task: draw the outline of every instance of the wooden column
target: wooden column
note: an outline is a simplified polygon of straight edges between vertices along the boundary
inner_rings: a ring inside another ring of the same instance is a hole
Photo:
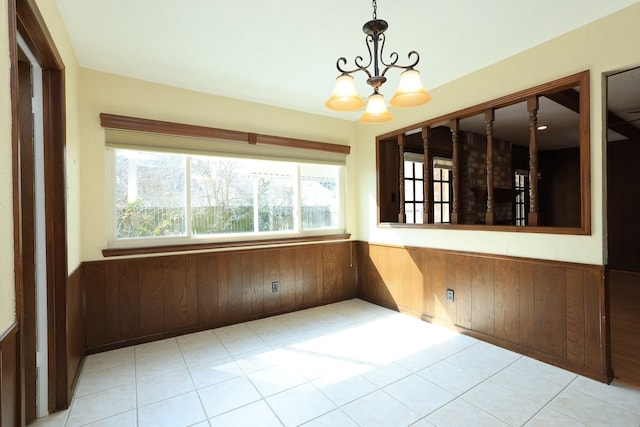
[[[487,187],[487,200],[486,223],[488,225],[492,225],[495,223],[494,202],[494,187],[493,164],[493,125],[495,118],[494,110],[490,109],[485,112],[485,120],[487,140],[486,155],[486,171],[487,179],[486,183]]]
[[[405,139],[404,134],[400,134],[402,135],[398,135],[398,141],[399,163],[398,171],[399,189],[399,206],[398,223],[406,223],[405,200],[405,194],[404,171],[404,153]]]
[[[432,179],[432,158],[429,149],[431,134],[431,127],[423,127],[422,131],[424,158],[423,176],[424,180],[423,191],[423,223],[426,224],[430,223],[431,211],[431,203]]]
[[[452,120],[450,125],[452,136],[452,151],[453,163],[452,178],[453,194],[451,218],[451,224],[459,224],[459,217],[458,213],[459,209],[458,203],[459,199],[459,170],[460,166],[459,155],[460,148],[459,147],[459,120],[457,119]]]
[[[539,108],[539,105],[537,96],[533,96],[527,99],[527,107],[529,114],[529,128],[530,132],[529,145],[529,170],[530,192],[530,202],[528,218],[528,226],[538,226],[538,220],[539,211],[538,202],[538,158],[537,135],[537,112]]]

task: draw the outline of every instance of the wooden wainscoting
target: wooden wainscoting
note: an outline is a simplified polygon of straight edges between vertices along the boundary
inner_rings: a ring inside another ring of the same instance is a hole
[[[23,421],[20,413],[21,403],[21,398],[19,374],[19,327],[15,324],[0,337],[0,426],[19,426]]]
[[[353,298],[357,295],[355,262],[352,262],[352,242],[342,241],[262,249],[100,261],[85,263],[83,280],[85,294],[86,346],[89,353],[204,329],[230,324]],[[272,292],[273,281],[279,281],[279,292]]]
[[[82,267],[79,267],[68,277],[66,297],[66,327],[67,335],[66,340],[67,344],[66,349],[66,396],[70,405],[73,391],[79,377],[81,365],[85,351],[85,330],[84,307],[83,280]]]
[[[612,270],[608,272],[611,336],[611,346],[612,366],[615,378],[640,387],[640,272]]]
[[[452,327],[481,339],[595,379],[606,382],[612,380],[607,350],[607,332],[604,284],[604,268],[599,266],[456,252],[423,248],[408,248],[358,242],[357,250],[359,270],[358,293],[360,298],[434,322]],[[454,289],[454,302],[447,302],[446,289]]]

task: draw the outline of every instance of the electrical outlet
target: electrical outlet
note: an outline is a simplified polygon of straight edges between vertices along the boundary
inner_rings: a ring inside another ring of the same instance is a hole
[[[452,289],[447,289],[446,294],[447,302],[454,302],[454,290]]]
[[[280,285],[279,281],[273,281],[272,284],[272,292],[275,293],[279,292],[279,285]]]

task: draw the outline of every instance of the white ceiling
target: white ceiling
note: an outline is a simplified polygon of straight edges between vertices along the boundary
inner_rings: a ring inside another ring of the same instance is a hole
[[[79,63],[83,67],[187,89],[318,114],[355,120],[359,114],[335,113],[323,107],[338,73],[335,65],[338,57],[345,56],[350,68],[356,55],[367,56],[362,25],[372,17],[372,4],[364,0],[323,0],[319,1],[289,0],[57,0]],[[417,50],[421,57],[419,65],[424,85],[429,90],[551,39],[637,2],[633,0],[440,0],[379,0],[377,17],[388,21],[386,53],[398,52],[401,63],[406,62],[408,51]],[[389,98],[397,85],[397,72],[390,71],[389,80],[381,90]],[[356,78],[361,96],[366,97],[371,91],[364,82],[366,76],[361,72]]]

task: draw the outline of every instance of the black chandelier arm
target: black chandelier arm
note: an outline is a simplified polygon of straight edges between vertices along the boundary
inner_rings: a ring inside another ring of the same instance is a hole
[[[399,56],[397,52],[392,52],[390,55],[391,61],[387,63],[381,58],[381,61],[385,68],[380,76],[384,76],[389,69],[396,68],[406,70],[414,68],[418,63],[420,59],[418,52],[412,51],[408,55],[409,60],[413,56],[415,56],[415,60],[411,63],[407,65],[397,65],[397,63]]]
[[[371,65],[373,61],[373,54],[371,49],[370,42],[371,37],[367,37],[365,40],[365,44],[367,48],[369,55],[369,60],[367,64],[363,64],[364,58],[361,56],[355,56],[354,62],[357,68],[349,70],[342,67],[347,66],[347,59],[344,57],[340,57],[337,61],[336,66],[339,71],[344,74],[351,74],[358,71],[362,71],[366,73],[368,77],[372,77],[371,73],[368,69]]]
[[[361,71],[365,72],[369,78],[373,76],[367,68],[370,64],[369,62],[366,67],[359,64],[363,59],[361,56],[355,57],[355,62],[358,68],[350,69],[346,69],[342,67],[348,63],[345,57],[339,58],[336,64],[337,69],[343,74],[351,74],[356,72]]]

